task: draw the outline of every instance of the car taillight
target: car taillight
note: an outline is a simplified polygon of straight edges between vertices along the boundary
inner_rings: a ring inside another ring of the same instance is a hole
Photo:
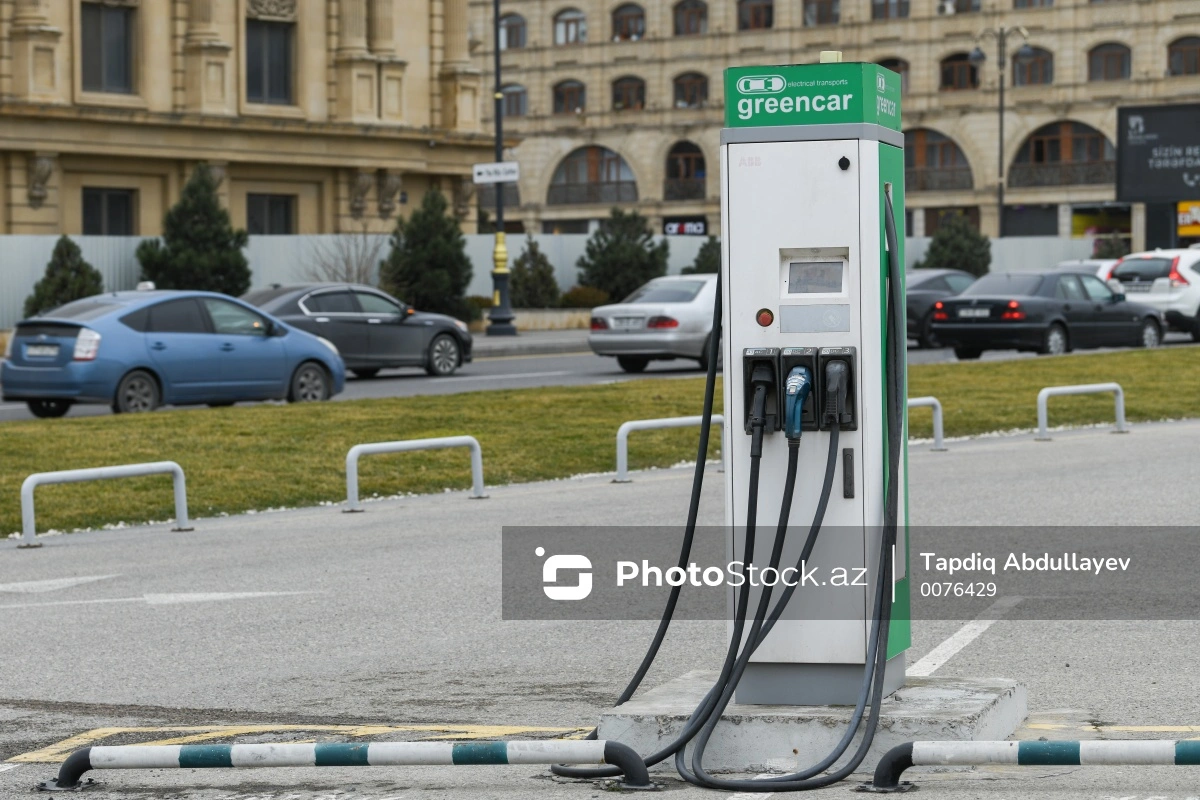
[[[933,321],[944,321],[949,319],[949,316],[945,309],[944,303],[938,300],[934,305]]]
[[[1105,275],[1103,279],[1106,281],[1112,279],[1114,273],[1117,267],[1121,265],[1123,258],[1117,260],[1114,264],[1110,266]]]
[[[647,324],[648,328],[654,329],[677,328],[679,325],[679,321],[673,318],[664,316],[655,316],[650,318]]]
[[[1011,300],[1007,305],[1000,318],[1003,320],[1024,320],[1026,316],[1025,312],[1021,309],[1019,301]]]
[[[606,321],[602,318],[592,317],[590,321],[590,330],[603,330],[609,327]]]
[[[1190,284],[1180,273],[1178,269],[1180,258],[1178,255],[1172,262],[1169,274],[1170,284],[1172,288],[1181,288]]]
[[[77,361],[87,361],[94,360],[97,356],[101,339],[101,335],[95,331],[87,328],[81,328],[76,338],[73,358]]]

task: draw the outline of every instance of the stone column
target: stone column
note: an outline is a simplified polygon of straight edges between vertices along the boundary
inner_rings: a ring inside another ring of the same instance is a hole
[[[62,34],[61,30],[50,25],[45,0],[17,0],[11,27],[13,92],[17,99],[50,103],[66,103],[67,81],[60,81],[57,68],[57,50]]]
[[[339,56],[359,56],[367,53],[367,23],[366,0],[339,0],[339,37],[338,52]]]
[[[233,72],[230,63],[231,45],[221,41],[214,19],[214,0],[191,0],[189,4],[188,25],[184,46],[185,68],[185,91],[184,110],[191,113],[232,115],[234,111],[232,82]]]
[[[396,54],[394,38],[394,8],[395,0],[370,0],[369,29],[369,43],[371,51],[377,56],[384,57],[392,57]]]
[[[449,69],[461,69],[471,66],[468,44],[468,0],[443,0],[444,16],[444,68]]]
[[[1131,242],[1132,252],[1139,252],[1146,249],[1146,217],[1147,208],[1145,203],[1133,203],[1131,206]]]

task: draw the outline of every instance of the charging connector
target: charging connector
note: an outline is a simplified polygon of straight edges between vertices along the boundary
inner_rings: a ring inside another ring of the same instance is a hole
[[[775,371],[769,363],[759,362],[754,365],[751,373],[750,386],[753,392],[748,421],[752,438],[750,457],[760,457],[762,453],[762,440],[768,423],[766,411],[769,399],[773,397],[776,390]]]
[[[804,408],[812,388],[812,374],[808,368],[803,366],[796,366],[790,371],[785,383],[785,421],[784,426],[786,435],[789,441],[799,441],[802,435],[804,424]]]

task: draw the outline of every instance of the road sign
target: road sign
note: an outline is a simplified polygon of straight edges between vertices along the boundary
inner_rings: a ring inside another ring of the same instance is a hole
[[[475,164],[473,168],[473,179],[475,184],[492,184],[516,182],[519,180],[519,162],[495,162],[491,163]]]

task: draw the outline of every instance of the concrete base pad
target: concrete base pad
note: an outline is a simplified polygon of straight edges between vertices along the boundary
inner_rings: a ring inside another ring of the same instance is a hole
[[[871,772],[881,755],[896,744],[916,740],[1006,740],[1028,715],[1026,687],[1012,680],[996,678],[908,677],[903,687],[884,700],[879,729],[860,771]],[[756,772],[794,772],[817,762],[833,749],[844,733],[854,707],[850,706],[778,706],[729,704],[705,751],[705,768],[711,771]],[[598,738],[621,741],[645,756],[673,740],[717,677],[717,672],[693,671],[652,690],[602,715]],[[673,770],[673,760],[669,759],[658,770]]]

